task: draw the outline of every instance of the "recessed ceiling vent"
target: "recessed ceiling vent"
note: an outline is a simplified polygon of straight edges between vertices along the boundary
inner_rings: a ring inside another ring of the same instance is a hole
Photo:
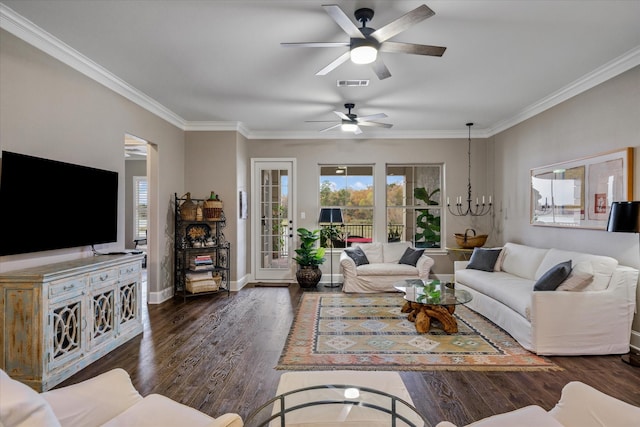
[[[369,80],[367,79],[364,79],[360,80],[337,80],[337,86],[340,87],[364,87],[369,85]]]

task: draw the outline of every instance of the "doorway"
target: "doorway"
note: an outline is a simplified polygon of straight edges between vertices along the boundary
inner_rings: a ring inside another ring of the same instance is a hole
[[[295,159],[252,159],[252,215],[253,245],[252,263],[256,281],[292,281],[295,277],[295,273],[293,257],[295,253],[293,249],[294,223],[295,214],[293,210],[294,179]]]

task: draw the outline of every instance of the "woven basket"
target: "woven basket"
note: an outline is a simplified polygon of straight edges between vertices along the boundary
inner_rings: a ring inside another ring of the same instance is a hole
[[[192,201],[190,192],[188,192],[182,197],[187,199],[180,205],[180,216],[183,220],[188,221],[192,221],[196,220],[197,212],[197,204]]]
[[[486,242],[488,235],[476,235],[476,231],[473,229],[466,229],[464,234],[456,233],[455,236],[457,244],[462,248],[467,249],[471,249],[477,247],[482,247]],[[469,231],[473,232],[473,236],[469,235]]]
[[[217,275],[212,277],[212,279],[204,280],[194,281],[186,280],[186,290],[191,293],[210,292],[219,290],[222,279],[221,275]]]
[[[221,219],[222,215],[223,205],[222,201],[218,200],[205,200],[203,203],[204,218],[209,221],[213,221]]]

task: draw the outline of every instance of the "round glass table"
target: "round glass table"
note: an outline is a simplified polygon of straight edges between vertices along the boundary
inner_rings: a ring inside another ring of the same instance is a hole
[[[415,323],[417,332],[422,333],[428,332],[431,326],[432,319],[437,319],[442,325],[443,330],[449,334],[458,332],[457,320],[454,315],[456,305],[469,303],[473,297],[467,290],[456,290],[453,283],[442,283],[437,280],[406,279],[395,284],[394,288],[404,293],[406,301],[401,310],[404,313],[408,313],[408,320]]]
[[[412,404],[395,395],[371,388],[358,385],[336,384],[324,384],[300,388],[279,394],[251,413],[244,421],[244,427],[272,427],[299,426],[330,427],[342,424],[353,426],[382,427],[421,427],[428,424],[425,419]]]

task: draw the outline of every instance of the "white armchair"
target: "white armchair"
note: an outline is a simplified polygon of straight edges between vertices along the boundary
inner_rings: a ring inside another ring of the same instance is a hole
[[[581,382],[573,381],[564,386],[559,402],[548,412],[539,406],[533,405],[502,414],[489,417],[470,424],[465,427],[609,427],[637,427],[640,422],[640,408],[621,401],[603,393]],[[438,423],[435,427],[457,427],[453,424],[447,421]]]
[[[0,425],[21,427],[38,426],[66,427],[119,426],[155,427],[183,425],[193,427],[243,427],[243,421],[239,415],[231,413],[224,414],[215,419],[197,410],[157,394],[142,397],[134,387],[127,372],[120,368],[116,368],[93,378],[73,385],[45,392],[40,394],[24,384],[10,378],[4,371],[0,369]]]

